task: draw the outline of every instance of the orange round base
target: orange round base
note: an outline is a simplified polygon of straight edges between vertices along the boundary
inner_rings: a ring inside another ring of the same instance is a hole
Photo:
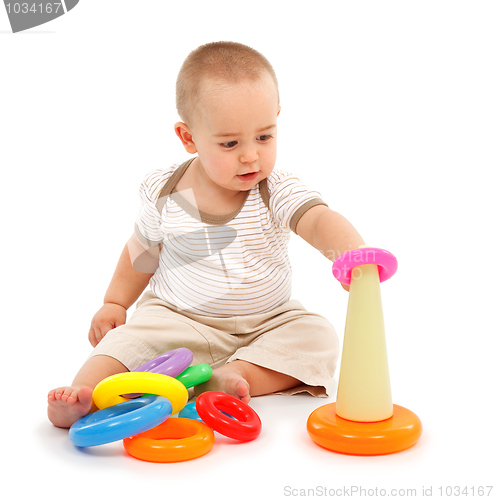
[[[412,412],[401,406],[393,405],[393,417],[377,422],[357,422],[344,419],[336,415],[336,402],[321,407],[313,411],[307,420],[307,430],[314,442],[322,447],[335,452],[353,455],[381,455],[399,452],[409,448],[417,442],[422,432],[422,424],[418,417]]]

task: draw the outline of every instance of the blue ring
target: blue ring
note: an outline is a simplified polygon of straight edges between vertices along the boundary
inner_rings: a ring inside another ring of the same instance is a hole
[[[197,411],[195,401],[190,403],[189,403],[180,411],[178,416],[181,418],[187,418],[196,420],[201,422],[204,423]],[[220,412],[222,413],[228,417],[233,419],[235,418],[225,412]]]
[[[191,402],[186,405],[185,406],[180,412],[178,416],[181,418],[186,418],[196,420],[202,422],[204,422],[203,421],[198,414],[196,408],[195,402]]]
[[[168,399],[161,396],[149,396],[126,401],[110,407],[94,412],[83,417],[72,425],[69,431],[69,437],[75,446],[87,447],[105,444],[138,434],[154,427],[165,421],[172,414],[172,406]]]

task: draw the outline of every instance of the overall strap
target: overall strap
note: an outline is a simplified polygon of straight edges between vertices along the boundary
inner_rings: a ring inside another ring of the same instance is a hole
[[[261,197],[266,207],[269,211],[269,204],[270,194],[268,189],[267,180],[265,177],[259,184],[259,188]]]
[[[178,181],[182,176],[195,158],[195,157],[182,163],[169,178],[163,187],[159,195],[158,199],[156,203],[156,208],[160,214],[168,196],[172,193]],[[266,207],[269,209],[269,201],[270,195],[268,190],[267,179],[263,179],[259,184],[259,188],[261,197]]]
[[[195,158],[191,158],[180,165],[170,177],[165,184],[162,189],[157,200],[156,205],[157,211],[161,214],[164,205],[168,196],[172,193],[175,186],[184,173]]]

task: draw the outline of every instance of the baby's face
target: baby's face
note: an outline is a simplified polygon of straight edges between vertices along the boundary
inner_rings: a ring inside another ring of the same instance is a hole
[[[270,174],[274,167],[276,159],[276,149],[277,117],[279,113],[278,97],[275,85],[271,78],[267,75],[255,82],[246,81],[236,85],[223,85],[220,91],[204,93],[198,104],[196,119],[191,129],[193,138],[203,170],[212,182],[226,189],[236,191],[245,191],[250,189]]]

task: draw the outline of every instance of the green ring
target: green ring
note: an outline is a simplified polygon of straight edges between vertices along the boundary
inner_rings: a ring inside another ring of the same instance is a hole
[[[204,363],[191,366],[174,378],[179,381],[184,385],[187,389],[203,383],[207,381],[211,378],[213,371],[210,365]]]

